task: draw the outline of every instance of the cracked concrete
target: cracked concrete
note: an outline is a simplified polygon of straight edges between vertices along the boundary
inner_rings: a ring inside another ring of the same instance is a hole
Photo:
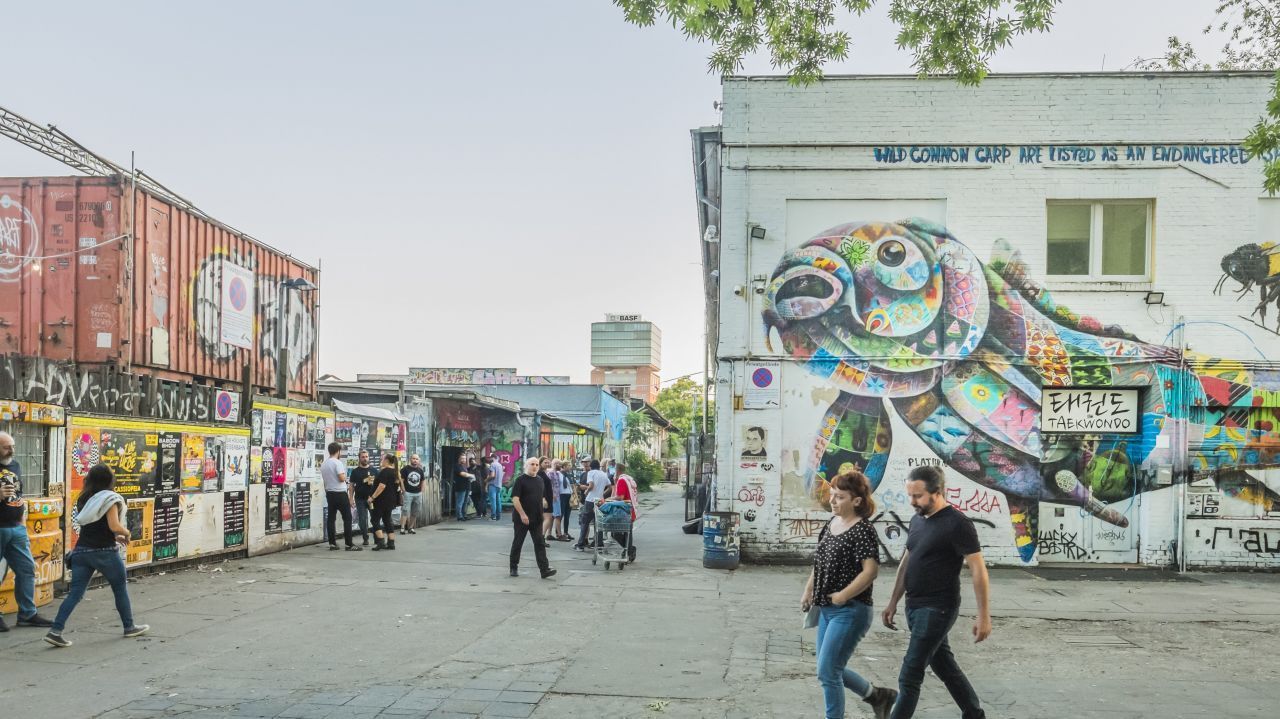
[[[644,499],[648,510],[638,526],[639,562],[607,572],[563,542],[549,548],[558,577],[538,580],[527,552],[525,577],[506,577],[509,520],[433,527],[399,540],[397,552],[330,553],[320,546],[193,570],[143,578],[130,584],[137,617],[154,629],[142,640],[120,639],[109,590],[93,589],[71,620],[69,650],[45,646],[38,630],[16,629],[0,636],[0,704],[6,716],[134,718],[173,716],[320,719],[388,717],[820,717],[822,701],[813,674],[813,631],[802,632],[798,600],[805,568],[748,566],[730,573],[702,569],[700,538],[680,534],[682,503],[674,488],[665,487]],[[994,637],[979,646],[966,641],[964,619],[953,633],[953,645],[993,717],[1270,717],[1280,700],[1280,672],[1271,660],[1280,626],[1280,575],[1196,574],[1174,578],[1151,571],[1043,577],[1023,570],[993,570]],[[865,638],[850,666],[879,684],[893,684],[906,636],[879,627]],[[929,678],[918,717],[954,717],[945,689]],[[887,567],[875,588],[882,601],[894,573]],[[861,703],[849,702],[849,716],[869,716]]]

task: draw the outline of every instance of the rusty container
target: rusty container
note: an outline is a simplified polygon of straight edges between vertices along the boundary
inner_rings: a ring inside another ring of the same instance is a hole
[[[280,290],[283,282],[301,278],[318,287],[318,270],[190,208],[135,187],[128,177],[70,177],[62,178],[0,178],[0,353],[70,360],[89,365],[109,365],[168,378],[239,386],[247,376],[258,392],[274,391],[282,321],[285,328],[290,395],[299,399],[315,399],[318,291]]]

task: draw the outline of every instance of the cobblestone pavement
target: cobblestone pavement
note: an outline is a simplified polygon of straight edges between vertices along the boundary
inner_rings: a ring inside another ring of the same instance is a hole
[[[527,550],[523,577],[507,577],[510,520],[440,524],[399,540],[397,552],[330,553],[321,546],[142,578],[130,583],[136,616],[154,630],[141,640],[120,639],[109,589],[93,589],[71,620],[69,649],[49,648],[38,630],[19,628],[0,636],[0,706],[4,717],[278,717],[326,719],[381,717],[700,717],[733,718],[822,716],[821,698],[813,673],[813,631],[802,632],[798,600],[805,568],[747,566],[731,573],[701,568],[700,538],[679,533],[683,502],[674,488],[665,487],[644,499],[647,509],[637,529],[638,563],[608,572],[565,543],[553,542],[550,551],[559,576],[540,581]],[[964,618],[953,632],[953,645],[993,718],[1272,717],[1280,700],[1280,671],[1273,660],[1280,628],[1280,576],[1272,574],[1171,574],[1148,571],[995,569],[993,575],[994,637],[978,646],[966,640]],[[861,644],[850,666],[877,684],[894,685],[905,634],[877,628]],[[943,687],[930,678],[917,716],[930,719],[957,715]],[[887,567],[875,587],[881,601],[894,577]],[[849,716],[870,716],[862,703],[850,701]]]

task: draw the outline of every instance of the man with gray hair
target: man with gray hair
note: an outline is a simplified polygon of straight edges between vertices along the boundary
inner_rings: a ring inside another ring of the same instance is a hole
[[[26,503],[22,496],[21,469],[19,462],[15,458],[15,440],[8,432],[0,432],[0,557],[7,561],[7,570],[12,570],[15,576],[14,596],[18,604],[17,627],[52,627],[52,622],[37,613],[34,601],[35,579],[35,565],[25,524]],[[8,626],[0,616],[0,632],[10,631]],[[0,572],[0,584],[4,579],[4,574]]]

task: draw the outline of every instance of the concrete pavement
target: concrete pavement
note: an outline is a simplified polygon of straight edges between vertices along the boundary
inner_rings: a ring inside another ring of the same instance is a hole
[[[647,509],[637,528],[639,561],[622,571],[606,571],[564,543],[550,543],[555,579],[538,579],[529,547],[520,579],[506,577],[511,522],[446,522],[399,539],[397,552],[329,552],[322,546],[143,578],[130,583],[136,617],[154,628],[143,640],[121,640],[109,589],[93,589],[71,620],[69,650],[49,647],[34,628],[0,634],[0,704],[6,717],[286,717],[325,719],[384,717],[821,717],[821,698],[813,672],[813,631],[800,631],[799,595],[806,570],[801,567],[744,567],[732,573],[702,569],[700,538],[679,533],[683,503],[675,487],[664,487],[643,499]],[[978,646],[963,639],[969,625],[963,618],[952,635],[955,649],[993,717],[1271,717],[1280,703],[1280,671],[1272,660],[1280,627],[1280,575],[1169,573],[1089,569],[993,570],[995,636]],[[893,685],[907,637],[880,627],[863,641],[850,666],[879,684]],[[928,678],[919,717],[956,716],[943,687]],[[875,586],[882,602],[894,577],[887,567]],[[850,701],[849,716],[869,716],[861,703]]]

